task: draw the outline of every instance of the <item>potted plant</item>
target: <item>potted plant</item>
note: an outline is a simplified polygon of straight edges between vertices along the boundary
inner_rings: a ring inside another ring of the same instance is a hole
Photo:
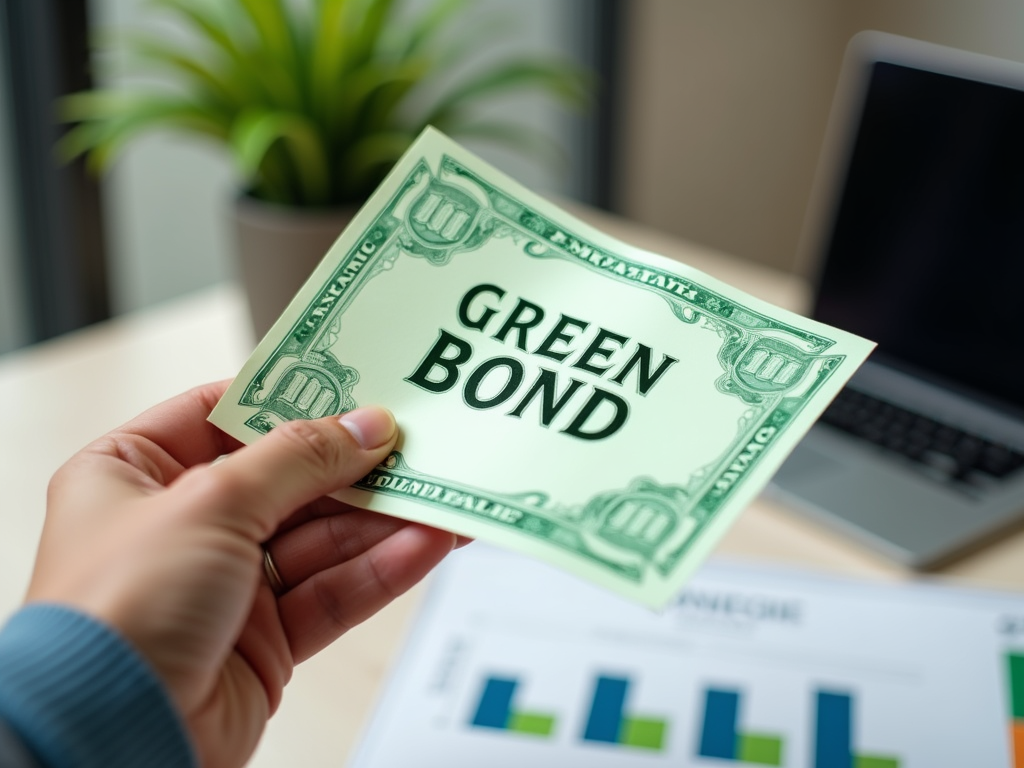
[[[149,84],[88,91],[66,97],[60,106],[62,119],[74,124],[57,147],[64,158],[86,154],[89,167],[102,173],[135,136],[160,128],[202,135],[222,144],[234,160],[241,182],[235,209],[240,268],[258,337],[264,333],[334,240],[353,213],[427,124],[456,137],[489,139],[532,151],[550,146],[549,140],[526,127],[479,116],[478,106],[497,95],[523,89],[541,92],[569,104],[581,104],[586,94],[585,79],[577,69],[562,62],[523,57],[468,69],[465,65],[503,33],[499,26],[453,39],[456,22],[469,3],[465,0],[432,0],[415,16],[396,0],[155,0],[155,6],[183,25],[189,37],[169,38],[139,31],[113,37],[110,45],[130,55],[137,70],[161,73],[166,88]]]

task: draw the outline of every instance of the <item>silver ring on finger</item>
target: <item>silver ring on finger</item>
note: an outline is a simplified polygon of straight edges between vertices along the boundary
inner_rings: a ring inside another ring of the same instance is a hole
[[[263,545],[263,567],[266,578],[271,590],[276,597],[283,595],[288,589],[267,547]]]

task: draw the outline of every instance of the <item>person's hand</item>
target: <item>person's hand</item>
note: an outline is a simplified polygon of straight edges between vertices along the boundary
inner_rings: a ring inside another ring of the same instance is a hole
[[[456,545],[455,535],[349,507],[323,496],[363,477],[391,451],[397,432],[393,417],[384,409],[366,408],[338,417],[287,423],[245,448],[205,420],[227,385],[223,383],[199,388],[160,405],[83,449],[55,474],[49,488],[47,516],[27,600],[62,603],[84,611],[118,630],[152,665],[182,715],[203,766],[243,765],[254,749],[296,663],[311,656],[416,583]],[[283,583],[277,596],[264,577],[262,543],[271,553]]]

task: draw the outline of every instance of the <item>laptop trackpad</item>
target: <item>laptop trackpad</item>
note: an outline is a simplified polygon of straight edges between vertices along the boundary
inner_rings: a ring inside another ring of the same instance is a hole
[[[774,480],[785,486],[794,483],[808,481],[819,481],[833,473],[842,472],[844,468],[843,464],[805,444],[799,446],[779,469]]]
[[[773,481],[773,490],[802,511],[885,552],[896,559],[909,564],[917,564],[946,549],[976,523],[981,504],[961,494],[953,494],[946,488],[910,472],[894,457],[866,455],[859,444],[853,451],[843,438],[834,439],[812,429],[811,439],[802,442],[780,469]]]

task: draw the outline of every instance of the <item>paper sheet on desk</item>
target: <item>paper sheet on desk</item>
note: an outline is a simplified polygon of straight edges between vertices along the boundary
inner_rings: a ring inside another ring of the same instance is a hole
[[[210,419],[243,442],[250,442],[289,418],[313,418],[375,402],[393,409],[402,428],[402,439],[389,461],[340,496],[349,502],[492,542],[545,559],[649,606],[665,604],[745,506],[754,497],[872,348],[872,343],[769,305],[680,263],[625,245],[585,225],[507,178],[436,131],[428,130],[415,143],[345,232],[249,360]]]
[[[1024,748],[1024,699],[1024,614],[1020,595],[910,585],[858,582],[818,574],[714,562],[703,568],[665,611],[657,615],[554,571],[544,564],[474,544],[454,554],[441,567],[359,747],[347,764],[352,768],[662,768],[769,765],[797,768],[947,768],[1024,765],[1024,750],[1011,762],[1011,728]]]

